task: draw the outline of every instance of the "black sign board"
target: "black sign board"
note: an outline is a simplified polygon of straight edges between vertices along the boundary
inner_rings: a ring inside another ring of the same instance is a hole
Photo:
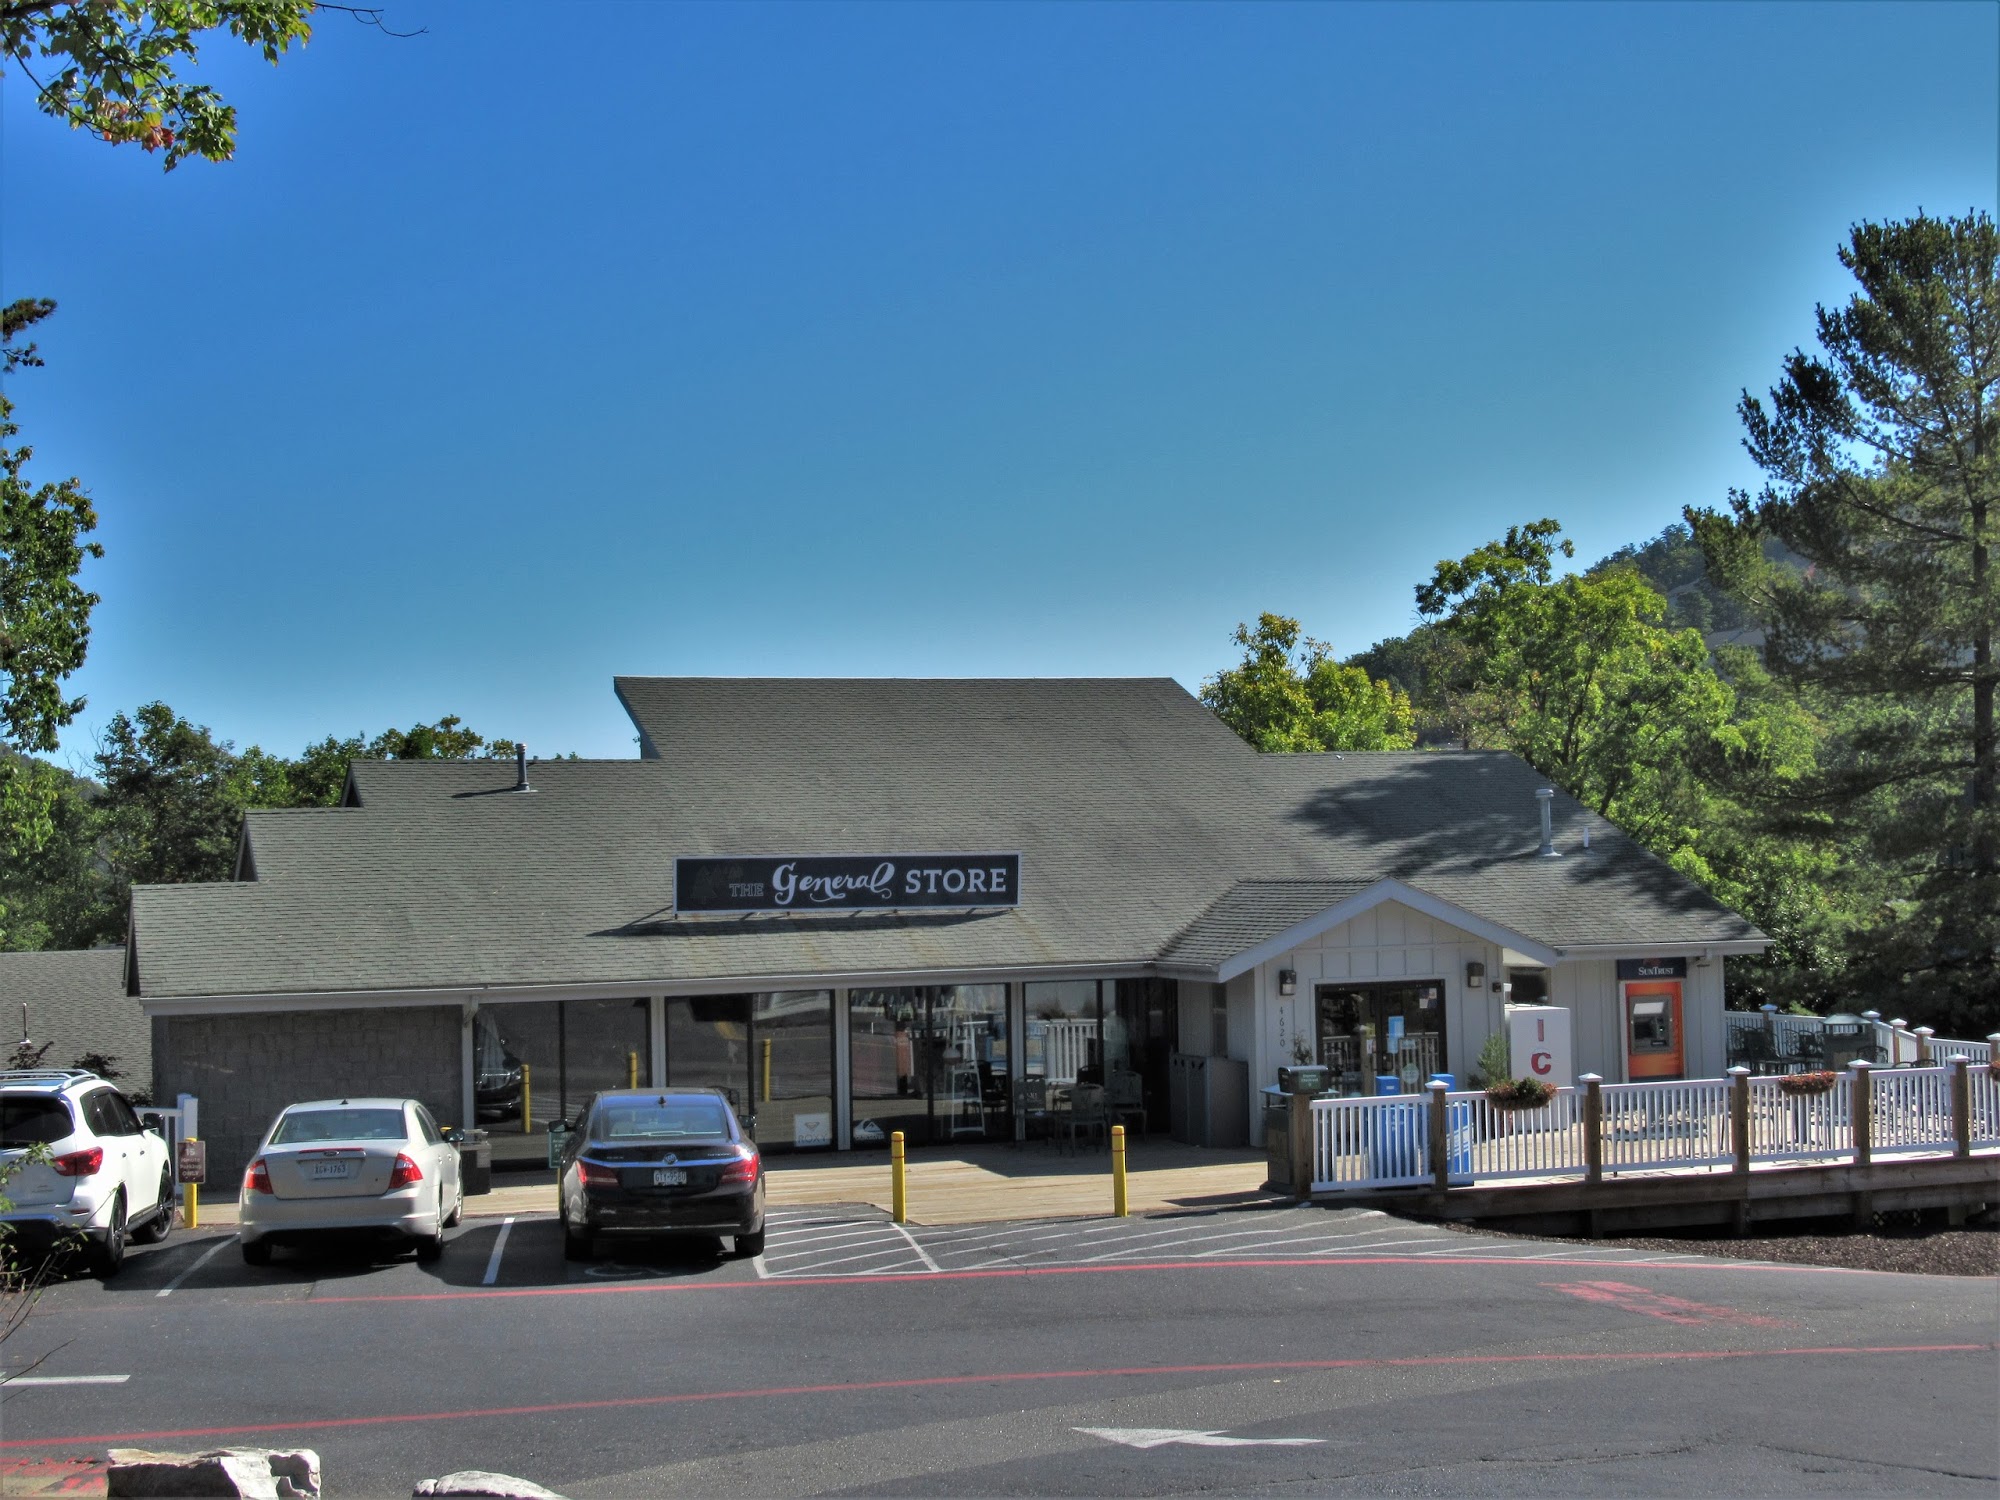
[[[680,858],[675,860],[675,910],[681,913],[716,913],[1007,908],[1019,905],[1020,855],[963,853],[832,856],[760,856]]]
[[[1617,962],[1617,978],[1622,981],[1640,980],[1683,979],[1687,978],[1687,961],[1685,957],[1623,960]]]
[[[184,1139],[177,1144],[176,1177],[182,1184],[205,1185],[205,1158],[206,1142],[196,1139]]]

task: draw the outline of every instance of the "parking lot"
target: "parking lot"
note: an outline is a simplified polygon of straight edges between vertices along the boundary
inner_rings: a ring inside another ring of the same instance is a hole
[[[730,1255],[727,1241],[601,1241],[594,1262],[565,1262],[553,1214],[471,1216],[449,1235],[441,1262],[420,1268],[411,1255],[344,1247],[309,1254],[281,1252],[271,1267],[244,1266],[227,1227],[178,1232],[162,1247],[133,1247],[123,1273],[107,1284],[72,1275],[52,1287],[43,1301],[51,1309],[146,1294],[161,1298],[258,1291],[317,1297],[584,1285],[650,1278],[807,1279],[1154,1265],[1251,1264],[1300,1259],[1539,1261],[1555,1264],[1722,1264],[1712,1256],[1562,1245],[1466,1234],[1368,1211],[1297,1207],[1244,1211],[946,1226],[899,1225],[869,1204],[772,1209],[765,1254],[747,1262]]]
[[[467,1219],[436,1264],[332,1251],[246,1267],[227,1228],[177,1232],[164,1246],[137,1248],[113,1281],[63,1280],[5,1348],[11,1382],[0,1389],[0,1475],[23,1475],[120,1446],[195,1449],[226,1443],[311,1446],[323,1455],[329,1493],[403,1495],[416,1480],[467,1467],[519,1474],[568,1494],[1153,1493],[1193,1488],[1412,1493],[1674,1493],[1706,1483],[1783,1495],[1865,1492],[1989,1493],[1997,1476],[1996,1317],[1990,1286],[1955,1279],[1873,1275],[1463,1234],[1367,1211],[1288,1207],[1136,1217],[899,1227],[870,1205],[775,1208],[764,1255],[739,1261],[717,1245],[612,1245],[593,1263],[566,1262],[553,1218],[537,1213]]]

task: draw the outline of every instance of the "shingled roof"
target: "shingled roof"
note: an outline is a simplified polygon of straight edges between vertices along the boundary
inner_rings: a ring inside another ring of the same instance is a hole
[[[134,890],[140,992],[149,997],[737,981],[1171,965],[1178,973],[1211,968],[1228,945],[1320,896],[1396,879],[1552,950],[1625,944],[1683,947],[1762,941],[1750,925],[1565,796],[1555,799],[1562,860],[1537,859],[1536,774],[1517,758],[1492,752],[1259,756],[1170,679],[938,680],[618,679],[617,691],[641,730],[643,759],[536,763],[530,793],[516,793],[511,762],[355,762],[346,808],[250,815],[240,882]],[[695,918],[673,913],[671,873],[675,856],[899,851],[1016,850],[1023,856],[1022,905],[1012,911]]]
[[[152,1075],[151,1027],[138,1002],[127,994],[125,948],[110,947],[84,950],[0,953],[0,1038],[10,1050],[19,1037],[22,1005],[27,1005],[30,1040],[51,1043],[43,1064],[52,1067],[69,1067],[89,1052],[115,1058],[121,1085],[135,1089],[147,1088]]]

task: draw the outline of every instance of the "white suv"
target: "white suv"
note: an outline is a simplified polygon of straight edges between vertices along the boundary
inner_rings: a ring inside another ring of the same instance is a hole
[[[0,1071],[0,1195],[12,1204],[0,1216],[10,1239],[41,1250],[80,1235],[93,1273],[112,1276],[123,1262],[128,1237],[146,1243],[164,1239],[175,1221],[173,1165],[165,1138],[142,1123],[129,1101],[104,1079],[81,1070]]]

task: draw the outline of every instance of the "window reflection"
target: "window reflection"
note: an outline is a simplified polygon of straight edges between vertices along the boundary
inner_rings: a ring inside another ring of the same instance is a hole
[[[1005,1137],[1011,1134],[1007,994],[1005,985],[973,985],[850,990],[851,1135],[856,1148],[885,1145],[896,1130],[904,1131],[907,1143]]]
[[[675,1086],[709,1087],[721,1090],[762,1149],[772,1151],[832,1146],[832,991],[816,990],[669,998],[667,1002],[667,1082]]]

